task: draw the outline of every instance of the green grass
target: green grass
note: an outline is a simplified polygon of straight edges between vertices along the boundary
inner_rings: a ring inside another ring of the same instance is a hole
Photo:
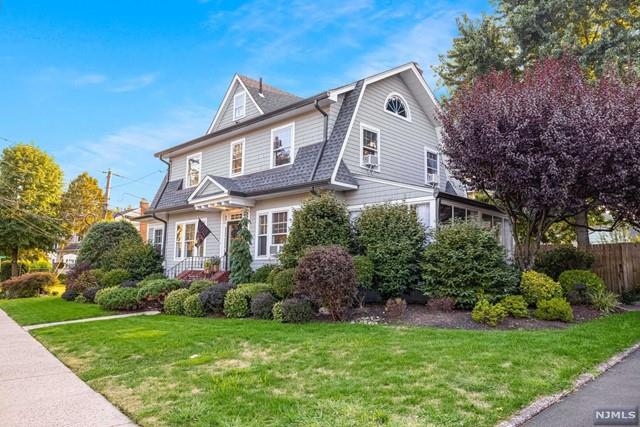
[[[168,316],[140,317],[48,328],[34,331],[35,336],[94,388],[120,407],[141,425],[204,426],[340,426],[391,425],[395,426],[452,425],[488,426],[506,418],[541,395],[546,395],[568,387],[578,375],[640,340],[640,312],[608,317],[562,330],[516,331],[472,331],[324,323],[290,325],[267,321],[194,318]]]
[[[27,298],[4,300],[0,300],[0,309],[4,310],[8,315],[21,325],[29,325],[102,316],[108,315],[113,313],[105,310],[94,304],[86,304],[66,301],[58,297],[36,297],[34,298]]]

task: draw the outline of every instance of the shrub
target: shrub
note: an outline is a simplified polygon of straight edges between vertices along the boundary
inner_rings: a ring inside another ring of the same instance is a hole
[[[353,257],[354,268],[356,275],[357,293],[356,298],[360,307],[363,308],[368,291],[371,290],[373,282],[374,266],[372,260],[366,256],[360,255]]]
[[[290,231],[283,248],[278,258],[284,267],[291,268],[295,267],[307,248],[315,246],[332,245],[339,245],[347,248],[352,246],[352,231],[347,208],[343,202],[338,201],[332,193],[324,193],[319,196],[314,196],[304,201],[301,207],[294,212]]]
[[[246,212],[240,222],[236,237],[231,242],[229,252],[230,281],[236,284],[248,282],[252,274],[251,265],[252,260],[251,247],[252,235],[248,228],[249,222]]]
[[[579,302],[584,302],[585,296],[581,297],[581,293],[588,295],[605,291],[605,285],[603,280],[593,272],[586,270],[568,270],[561,273],[558,280],[564,292],[564,294],[570,301]]]
[[[366,207],[355,222],[357,241],[364,255],[368,256],[374,264],[375,268],[372,287],[386,297],[394,297],[402,295],[410,288],[415,287],[420,277],[420,262],[425,240],[424,226],[419,222],[415,209],[406,205],[400,204],[391,204]]]
[[[308,249],[304,256],[300,259],[298,267],[295,273],[295,294],[305,296],[327,308],[334,320],[342,319],[345,312],[352,304],[357,291],[355,271],[352,258],[345,249],[339,246],[320,246]]]
[[[480,299],[473,309],[471,314],[472,320],[478,323],[484,323],[493,326],[497,326],[497,324],[501,323],[507,315],[507,311],[501,303],[494,304],[492,305],[487,299]]]
[[[621,301],[623,304],[632,305],[639,301],[640,301],[640,287],[636,287],[636,288],[622,292],[621,297]]]
[[[565,322],[569,322],[573,320],[573,311],[568,301],[560,297],[554,297],[550,299],[539,300],[537,304],[537,308],[535,312],[535,317],[542,320],[560,320]]]
[[[277,273],[274,278],[271,286],[274,294],[280,299],[284,299],[292,296],[295,286],[295,268],[288,268]]]
[[[610,313],[615,312],[619,302],[618,296],[614,293],[604,289],[600,289],[589,293],[589,299],[592,306],[598,310],[605,313]]]
[[[131,239],[128,238],[121,241],[104,256],[101,265],[104,269],[123,269],[129,272],[131,278],[139,280],[151,274],[162,272],[162,255],[151,245],[137,238]]]
[[[114,248],[122,241],[130,239],[140,241],[141,243],[141,238],[135,227],[130,223],[126,221],[113,221],[109,222],[100,222],[93,225],[89,230],[85,237],[82,241],[78,255],[77,262],[82,264],[86,263],[94,267],[101,267],[105,259],[110,256],[109,252]]]
[[[519,295],[511,295],[503,298],[500,303],[505,309],[510,316],[518,318],[524,318],[529,317],[528,305],[523,296]]]
[[[66,289],[70,289],[74,287],[76,281],[81,274],[91,269],[91,266],[87,263],[76,263],[70,270],[67,274],[65,280]]]
[[[172,291],[181,288],[184,284],[181,280],[173,279],[157,279],[155,280],[146,280],[140,283],[138,289],[134,289],[137,293],[139,303],[153,303],[162,304],[166,295]]]
[[[92,269],[80,273],[75,279],[72,284],[66,286],[76,290],[80,293],[86,289],[93,287],[101,287],[99,277],[103,277],[103,272],[99,269]]]
[[[548,251],[540,253],[537,258],[534,265],[534,270],[545,274],[557,281],[561,273],[567,270],[589,270],[592,266],[594,262],[594,256],[586,252],[577,249],[569,245],[563,245]]]
[[[212,281],[208,280],[195,280],[190,284],[189,289],[190,293],[193,294],[198,294],[205,290],[207,288],[216,284]]]
[[[273,305],[272,312],[272,316],[275,321],[282,322],[284,321],[284,317],[282,307],[282,301],[278,301]]]
[[[222,283],[204,289],[200,295],[200,299],[206,312],[218,314],[223,313],[224,303],[225,297],[228,291],[235,288],[235,286],[229,283]]]
[[[270,283],[268,279],[271,272],[276,266],[272,264],[268,264],[260,267],[254,271],[251,277],[250,281],[253,283]]]
[[[449,297],[441,297],[437,298],[433,298],[429,300],[427,304],[430,309],[439,311],[448,312],[452,312],[455,308],[456,302],[455,298]]]
[[[6,262],[2,262],[0,269],[0,282],[7,280],[11,278],[12,263],[8,262],[4,261]],[[29,272],[29,266],[28,262],[24,261],[18,261],[18,267],[19,271],[25,272]]]
[[[100,280],[102,287],[110,287],[117,286],[131,278],[129,272],[123,269],[114,269],[103,274],[102,279]]]
[[[78,297],[76,296],[80,295],[78,291],[72,288],[68,288],[62,293],[61,298],[67,301],[73,301]]]
[[[104,288],[98,291],[95,298],[96,303],[103,308],[110,310],[133,310],[138,308],[138,299],[137,301],[138,290],[131,288],[111,287],[109,288]]]
[[[82,292],[82,296],[84,297],[86,301],[93,303],[95,303],[95,298],[97,293],[101,288],[97,287],[93,287],[87,289]]]
[[[223,312],[228,317],[237,318],[248,317],[250,313],[250,306],[252,298],[256,296],[257,294],[270,291],[270,284],[262,283],[242,284],[236,288],[230,290],[225,294]]]
[[[6,298],[24,298],[37,296],[45,291],[45,289],[58,283],[54,274],[43,272],[41,273],[29,273],[10,279],[4,281],[0,284],[0,288],[2,291],[2,295]]]
[[[276,266],[268,273],[266,283],[271,284],[273,284],[274,278],[275,280],[275,276],[284,269],[282,266]]]
[[[179,315],[184,314],[183,305],[185,299],[192,293],[187,289],[177,289],[168,293],[164,301],[164,313],[174,315]]]
[[[448,297],[455,298],[457,304],[465,308],[473,307],[481,296],[492,302],[508,295],[516,293],[518,281],[518,274],[516,269],[508,264],[505,252],[496,239],[494,234],[490,231],[469,223],[453,223],[455,224],[440,226],[432,235],[432,241],[424,251],[423,274],[425,295],[431,298]]]
[[[303,298],[289,298],[282,301],[280,307],[282,311],[282,322],[289,323],[304,323],[310,321],[313,317],[314,312],[310,301]]]
[[[259,319],[271,319],[273,307],[276,301],[272,294],[267,292],[262,293],[258,294],[251,300],[251,312],[253,316]]]
[[[105,271],[99,268],[94,268],[89,270],[90,273],[94,276],[97,281],[97,285],[99,286],[103,286],[104,288],[104,285],[102,285],[102,281],[105,275]],[[89,283],[88,286],[90,286]]]
[[[74,301],[78,303],[86,303],[89,301],[81,294],[79,295],[78,295]]]
[[[199,297],[200,296],[196,294],[192,294],[187,296],[184,300],[183,305],[183,310],[185,315],[192,317],[203,317],[206,313],[203,305]]]
[[[522,273],[520,288],[522,294],[528,304],[534,305],[541,300],[547,300],[556,297],[562,297],[562,288],[559,283],[558,283],[545,274],[534,271],[528,271]]]
[[[146,276],[145,276],[143,280],[149,280],[166,279],[167,277],[161,272],[157,272],[155,273],[150,274]]]
[[[391,298],[386,301],[385,307],[385,314],[390,318],[395,319],[399,319],[405,314],[406,310],[407,304],[405,300],[401,298]]]
[[[120,287],[127,288],[138,288],[140,282],[136,280],[128,280],[119,284]]]

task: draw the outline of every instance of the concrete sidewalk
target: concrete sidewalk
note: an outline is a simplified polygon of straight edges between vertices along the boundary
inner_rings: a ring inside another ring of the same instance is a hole
[[[0,424],[4,427],[71,426],[94,427],[135,426],[133,422],[103,397],[88,386],[0,309]]]
[[[640,405],[640,350],[636,350],[621,362],[561,401],[548,408],[523,425],[527,427],[581,427],[594,425],[593,419],[594,409],[613,408],[632,408]]]

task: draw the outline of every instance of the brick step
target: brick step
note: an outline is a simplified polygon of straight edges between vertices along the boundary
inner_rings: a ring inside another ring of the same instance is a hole
[[[219,271],[215,273],[211,273],[207,274],[202,270],[185,270],[179,274],[176,278],[182,280],[188,281],[199,280],[210,280],[214,281],[218,283],[228,281],[229,277],[229,272],[225,271]]]

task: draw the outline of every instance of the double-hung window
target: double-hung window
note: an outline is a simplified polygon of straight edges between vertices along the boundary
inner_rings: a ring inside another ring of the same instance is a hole
[[[425,148],[425,183],[430,184],[437,183],[439,180],[439,156],[436,152],[429,150]]]
[[[246,112],[246,92],[242,91],[234,95],[233,100],[233,120],[239,119],[245,116]]]
[[[162,226],[150,226],[148,229],[147,239],[149,244],[153,246],[161,254],[163,243],[163,232],[164,230]]]
[[[231,176],[240,175],[243,173],[244,165],[244,157],[245,139],[237,141],[231,143],[231,166],[230,174]]]
[[[380,130],[367,125],[361,124],[361,166],[374,170],[379,170],[380,162]]]
[[[256,248],[256,256],[261,258],[274,257],[280,250],[286,241],[289,231],[289,221],[291,217],[291,209],[285,210],[277,210],[265,212],[258,212],[257,219],[257,228],[256,233],[257,237]]]
[[[197,186],[200,182],[201,177],[201,173],[202,153],[197,153],[191,155],[187,157],[186,186],[191,187]]]
[[[293,163],[294,143],[294,137],[295,125],[292,123],[271,130],[271,168],[286,165]]]
[[[197,247],[195,246],[196,242],[196,237],[197,221],[184,222],[180,222],[176,224],[175,245],[175,259],[179,259],[199,256],[203,256],[204,252],[204,244]]]

